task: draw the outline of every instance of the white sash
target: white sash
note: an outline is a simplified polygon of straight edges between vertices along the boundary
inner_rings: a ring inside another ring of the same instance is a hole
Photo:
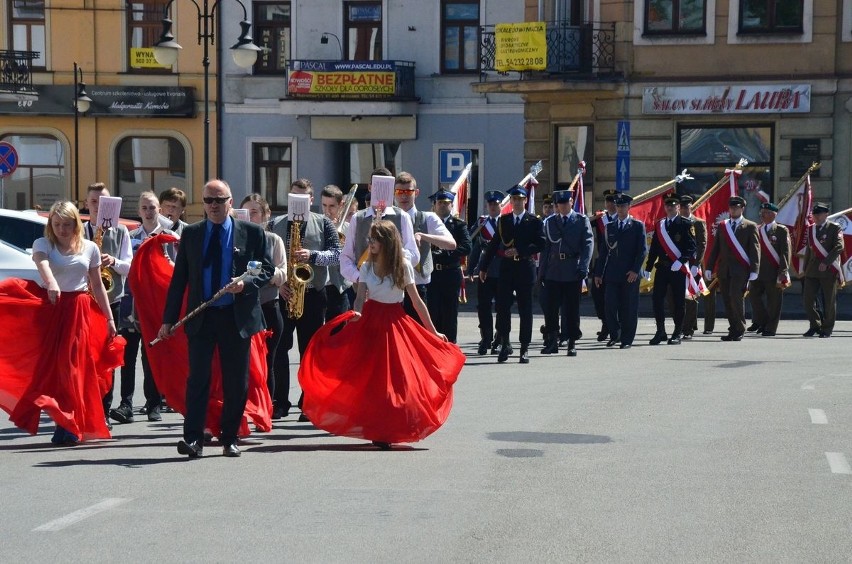
[[[750,269],[750,261],[748,256],[744,249],[738,240],[737,240],[731,227],[730,220],[724,220],[720,223],[724,228],[724,232],[729,246],[734,252],[734,254],[737,259],[746,269]]]
[[[680,254],[679,250],[670,237],[665,227],[665,223],[666,219],[664,217],[660,222],[656,230],[658,240],[669,258],[673,263],[679,260]],[[698,295],[706,295],[707,289],[702,278],[697,279],[691,275],[691,269],[688,261],[681,265],[679,270],[686,275],[686,293],[687,297],[694,297]]]
[[[767,255],[775,268],[781,268],[781,260],[779,254],[772,244],[766,231],[765,225],[761,225],[759,228],[760,243],[765,255]],[[789,275],[785,270],[779,277],[778,282],[784,288],[788,287],[791,283]]]
[[[817,238],[817,224],[811,225],[810,242],[812,248],[820,258],[824,260],[829,254]],[[846,282],[840,262],[840,258],[839,256],[830,264],[831,269],[835,271],[839,280],[841,287],[846,284],[844,283]]]

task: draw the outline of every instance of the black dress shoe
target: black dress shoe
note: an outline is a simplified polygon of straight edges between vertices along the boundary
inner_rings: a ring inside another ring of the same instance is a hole
[[[574,357],[577,356],[577,352],[576,345],[574,340],[569,340],[567,347],[568,347],[567,353],[567,357],[568,356]]]
[[[307,415],[304,412],[299,415],[298,422],[302,422],[302,423],[306,422],[310,422],[310,420]]]
[[[764,337],[772,337],[776,336],[776,332],[766,331],[764,331],[760,334]]]
[[[712,335],[713,333],[713,331],[711,330],[704,330],[702,333],[702,334],[707,335]]]
[[[178,454],[187,455],[191,458],[197,458],[202,456],[203,450],[203,446],[197,441],[195,441],[188,443],[183,439],[178,442],[177,447]]]
[[[106,421],[106,426],[109,431],[111,431],[113,430],[113,426],[110,421],[108,417],[107,417],[105,421]]]
[[[223,446],[223,456],[228,457],[241,457],[241,452],[237,446],[233,443]]]
[[[498,363],[503,363],[507,361],[509,356],[509,347],[505,344],[500,347],[499,353],[497,359]]]
[[[632,345],[630,344],[621,344],[619,348],[623,350],[624,349],[630,349]]]
[[[657,345],[668,339],[668,335],[665,332],[657,331],[654,336],[649,342],[650,345]]]
[[[597,340],[598,342],[602,342],[607,340],[609,335],[608,332],[600,331],[602,332],[598,332],[597,336]]]
[[[831,332],[827,332],[821,331],[819,334],[819,338],[827,338],[831,337]]]
[[[680,345],[681,343],[681,336],[674,334],[667,342],[668,345]]]
[[[693,334],[691,333],[686,333],[681,336],[682,341],[683,340],[690,340],[693,338]]]
[[[548,355],[551,354],[557,354],[559,351],[559,344],[556,338],[550,338],[546,343],[544,347],[540,353]]]
[[[758,332],[761,328],[762,327],[758,325],[753,323],[746,330],[746,332]]]
[[[820,331],[819,329],[811,327],[801,336],[808,337],[812,337],[817,335]]]
[[[615,346],[618,342],[618,339],[614,337],[607,342],[606,347],[611,347]]]
[[[481,356],[487,354],[488,350],[488,345],[489,344],[484,341],[480,341],[478,345],[477,354]]]
[[[721,340],[724,341],[728,342],[733,341],[741,341],[742,339],[742,335],[730,334],[721,337]]]
[[[522,347],[520,352],[519,359],[519,363],[523,364],[527,364],[529,363],[528,352],[526,348]]]
[[[387,442],[377,441],[372,441],[372,444],[381,450],[391,450],[391,443]]]

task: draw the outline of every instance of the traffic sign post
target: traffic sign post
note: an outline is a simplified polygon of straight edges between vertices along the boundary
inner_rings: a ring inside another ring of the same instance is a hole
[[[5,208],[5,191],[4,178],[14,173],[18,165],[18,155],[14,147],[10,144],[6,142],[0,142],[0,208]]]
[[[630,169],[630,121],[619,121],[617,127],[617,141],[616,164],[616,191],[623,192],[629,191]]]

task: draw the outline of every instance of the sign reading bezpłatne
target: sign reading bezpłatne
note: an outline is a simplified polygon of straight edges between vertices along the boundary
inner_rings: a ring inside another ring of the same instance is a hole
[[[512,23],[496,24],[495,29],[495,69],[500,72],[534,70],[545,70],[547,63],[546,22],[526,22],[524,23]]]
[[[288,95],[292,97],[338,97],[342,98],[391,97],[396,94],[396,70],[393,62],[325,62],[318,61],[309,63],[303,62],[288,72]]]

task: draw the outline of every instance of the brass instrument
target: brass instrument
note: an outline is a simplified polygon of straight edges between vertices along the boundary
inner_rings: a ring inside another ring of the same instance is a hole
[[[247,271],[220,289],[208,300],[204,302],[188,313],[174,324],[171,331],[172,334],[181,326],[201,312],[224,295],[230,287],[239,282],[244,280],[247,276],[256,276],[261,274],[262,270],[262,263],[259,261],[249,261],[247,265]],[[149,342],[149,346],[153,346],[162,341],[161,337],[158,337]]]
[[[290,226],[290,239],[288,251],[288,260],[287,283],[291,291],[290,297],[287,304],[288,317],[292,319],[299,319],[303,315],[304,301],[304,297],[307,286],[313,279],[314,275],[313,270],[308,264],[296,262],[295,252],[301,250],[301,235],[300,230],[302,222],[293,220]]]
[[[108,293],[114,288],[114,282],[112,274],[108,268],[102,266],[100,270],[100,274],[103,285]],[[98,248],[99,252],[101,251],[103,242],[104,228],[100,226],[95,231],[94,242]]]
[[[355,198],[356,192],[358,187],[358,183],[352,185],[349,191],[343,200],[339,214],[337,219],[334,223],[335,228],[336,228],[341,246],[345,245],[345,233],[343,229],[343,226],[350,207]]]

